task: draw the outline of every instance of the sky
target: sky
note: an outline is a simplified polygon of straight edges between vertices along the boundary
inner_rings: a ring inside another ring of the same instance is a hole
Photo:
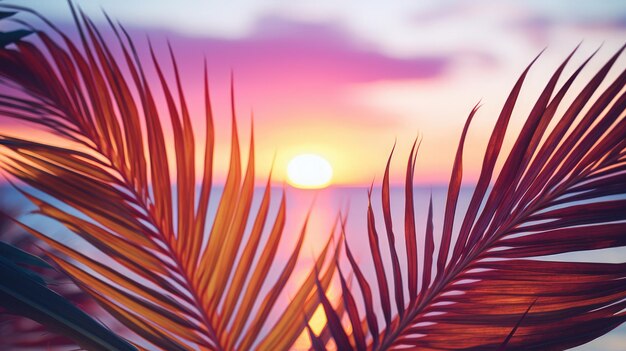
[[[274,158],[274,179],[279,183],[284,180],[288,162],[298,154],[318,153],[329,161],[334,171],[333,183],[342,186],[361,186],[380,181],[391,149],[397,143],[391,174],[392,183],[403,183],[407,155],[414,140],[419,136],[421,141],[415,177],[418,184],[446,184],[461,131],[470,110],[480,101],[481,107],[472,124],[465,150],[464,179],[468,184],[477,178],[486,142],[506,96],[522,71],[539,52],[546,49],[529,74],[513,118],[505,146],[509,145],[541,90],[555,69],[578,44],[583,43],[565,73],[570,73],[600,46],[600,51],[581,76],[583,81],[596,71],[626,40],[626,2],[565,0],[505,1],[488,0],[466,1],[347,1],[169,0],[74,0],[98,23],[103,24],[102,9],[128,29],[139,44],[142,58],[148,60],[147,35],[165,67],[168,63],[165,52],[169,40],[180,64],[183,82],[199,136],[203,131],[202,66],[206,57],[215,112],[217,144],[216,179],[224,179],[227,171],[230,139],[229,87],[231,71],[234,77],[237,113],[244,149],[250,134],[250,120],[254,121],[258,180],[266,179]],[[33,7],[71,33],[72,28],[69,9],[65,0],[11,0]],[[624,328],[620,333],[605,336],[599,348],[588,347],[584,350],[618,350],[623,348]],[[334,217],[321,195],[318,217]],[[326,223],[320,219],[314,232],[324,232]],[[305,212],[310,204],[293,201]],[[616,65],[623,68],[626,58],[622,57]],[[172,78],[171,68],[165,74]],[[203,160],[198,159],[198,171]]]
[[[327,159],[334,169],[333,184],[360,187],[380,178],[394,142],[398,144],[392,169],[392,182],[401,183],[409,150],[417,136],[422,139],[415,178],[421,184],[446,184],[462,127],[471,108],[480,101],[482,106],[470,131],[465,157],[465,181],[471,182],[477,178],[485,143],[508,92],[523,69],[542,49],[548,48],[531,72],[512,122],[509,142],[552,72],[576,45],[583,42],[572,64],[579,64],[598,47],[603,46],[584,77],[588,77],[626,40],[626,4],[622,1],[397,1],[391,2],[369,1],[218,1],[196,0],[164,1],[75,0],[96,22],[103,22],[102,9],[130,29],[147,56],[145,36],[149,37],[158,53],[164,51],[169,39],[181,64],[183,80],[198,125],[202,126],[202,61],[207,58],[217,129],[217,179],[225,178],[229,146],[229,83],[231,70],[234,76],[237,112],[243,140],[247,143],[251,119],[254,123],[258,175],[261,180],[267,176],[275,154],[274,180],[283,181],[288,160],[301,153],[316,153]],[[66,0],[37,1],[26,0],[19,3],[30,5],[71,31],[69,12]]]

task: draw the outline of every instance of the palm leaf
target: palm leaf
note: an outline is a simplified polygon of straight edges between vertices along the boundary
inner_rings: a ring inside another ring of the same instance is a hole
[[[274,217],[270,216],[270,183],[269,179],[259,208],[254,212],[251,207],[254,190],[254,141],[251,137],[246,168],[242,170],[240,146],[233,98],[230,168],[216,214],[207,220],[213,184],[214,127],[205,66],[204,94],[206,110],[203,176],[198,197],[195,190],[195,135],[173,51],[170,49],[175,84],[170,84],[155,53],[149,49],[167,111],[163,117],[157,105],[157,95],[131,38],[123,28],[110,22],[112,32],[118,40],[116,49],[109,46],[98,29],[87,16],[70,5],[80,39],[80,46],[39,14],[30,9],[5,5],[5,9],[30,13],[46,23],[46,29],[35,31],[39,44],[21,40],[0,51],[0,74],[7,92],[0,95],[0,114],[30,122],[35,128],[50,131],[63,140],[62,144],[0,135],[2,168],[21,182],[23,194],[37,206],[37,213],[57,220],[82,239],[95,252],[86,253],[84,246],[70,245],[30,227],[30,232],[56,250],[49,257],[109,312],[155,348],[166,350],[211,349],[248,349],[252,348],[287,349],[304,330],[306,323],[300,322],[302,309],[310,316],[319,304],[314,279],[308,279],[300,288],[269,331],[265,332],[270,311],[276,310],[278,299],[294,269],[305,236],[306,222],[288,262],[281,264],[275,259],[287,216],[284,193]],[[172,126],[175,157],[168,159],[164,130],[167,124]],[[336,268],[332,262],[325,269],[320,285],[327,289]],[[310,273],[323,269],[328,245]],[[282,268],[279,278],[271,282],[269,272]],[[274,284],[269,292],[262,293],[263,284]],[[252,228],[246,232],[246,223],[253,220]],[[114,53],[115,49],[121,53],[121,60]]]
[[[599,92],[600,87],[624,48],[622,48],[592,77],[567,106],[562,103],[571,86],[591,57],[573,72],[557,90],[557,83],[573,52],[552,76],[532,109],[508,154],[502,148],[505,133],[523,83],[530,66],[525,70],[513,88],[495,125],[488,144],[479,178],[457,235],[453,231],[462,178],[463,148],[470,123],[478,108],[472,110],[463,129],[450,180],[439,246],[435,248],[432,198],[423,235],[416,235],[412,184],[415,164],[415,144],[409,158],[406,173],[404,226],[407,276],[402,278],[393,227],[389,191],[389,162],[382,183],[382,205],[386,236],[378,235],[371,201],[367,212],[368,234],[376,280],[374,285],[367,281],[348,246],[346,252],[360,287],[360,294],[356,293],[365,312],[363,320],[369,326],[368,349],[380,350],[410,348],[425,350],[492,350],[565,349],[585,343],[611,330],[626,320],[626,263],[575,262],[547,256],[591,250],[626,247],[626,177],[626,119],[624,114],[626,73],[623,69]],[[333,330],[332,337],[344,349],[363,349],[362,341],[349,344],[340,330]],[[380,241],[387,239],[391,266],[387,268]],[[336,329],[354,330],[359,324],[350,316],[350,326],[334,325]],[[496,162],[503,156],[505,161],[500,171],[496,174]],[[392,287],[387,282],[387,273],[394,278]],[[378,298],[382,314],[373,307]],[[416,250],[417,242],[421,244],[422,250]],[[326,309],[329,318],[335,313]],[[380,331],[381,319],[386,326]]]
[[[19,266],[10,260],[0,256],[0,295],[3,307],[13,314],[24,316],[46,326],[52,331],[57,332],[74,340],[79,345],[90,350],[137,350],[132,345],[120,338],[65,299],[48,288],[35,273],[30,272]]]
[[[66,349],[77,345],[92,350],[137,350],[133,346],[93,319],[76,305],[80,304],[83,310],[90,302],[82,292],[77,293],[67,286],[67,278],[38,256],[23,250],[34,247],[32,238],[25,232],[16,230],[10,209],[1,208],[0,213],[0,304],[0,334],[3,346],[15,350],[27,350],[36,347],[50,349]],[[52,290],[48,283],[55,285],[65,284]],[[34,341],[32,335],[39,335]]]

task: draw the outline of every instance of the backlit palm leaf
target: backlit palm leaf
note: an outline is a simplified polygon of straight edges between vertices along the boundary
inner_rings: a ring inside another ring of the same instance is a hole
[[[344,321],[354,333],[345,332],[338,326],[331,335],[340,349],[373,349],[379,350],[411,348],[422,350],[547,350],[568,348],[585,343],[611,330],[626,320],[626,263],[602,263],[574,262],[561,258],[548,260],[543,256],[626,246],[626,141],[625,94],[626,72],[622,69],[603,91],[596,92],[622,51],[623,47],[588,81],[569,106],[562,106],[564,96],[589,59],[557,89],[557,82],[569,58],[559,67],[537,100],[509,153],[503,155],[501,150],[506,129],[528,68],[522,75],[511,92],[497,121],[488,144],[480,176],[457,235],[452,234],[461,184],[463,146],[470,123],[477,109],[473,109],[463,130],[449,185],[440,242],[436,248],[433,224],[433,208],[431,200],[423,235],[416,235],[412,188],[416,149],[415,145],[408,160],[406,175],[404,226],[407,276],[403,277],[397,252],[389,195],[389,162],[382,183],[382,205],[386,236],[379,235],[371,205],[367,214],[368,236],[378,284],[369,284],[348,245],[345,250],[360,287],[360,295],[344,288],[343,293],[363,304],[365,315],[358,316],[357,311]],[[382,264],[385,260],[379,241],[387,239],[392,267]],[[507,158],[498,174],[493,173],[499,155]],[[382,314],[374,308],[374,299],[379,299]],[[363,333],[362,322],[367,322],[369,334]],[[331,320],[333,309],[325,309]]]
[[[199,196],[195,196],[195,146],[193,128],[173,53],[171,57],[175,74],[175,88],[168,82],[154,53],[152,59],[167,107],[169,123],[161,119],[162,113],[156,103],[155,87],[147,78],[132,41],[123,28],[111,24],[122,56],[119,61],[89,18],[72,8],[82,45],[77,45],[53,25],[33,11],[17,7],[9,8],[31,13],[47,23],[47,31],[37,31],[38,44],[22,41],[0,51],[0,75],[5,83],[0,99],[0,114],[28,121],[61,137],[63,143],[5,136],[0,137],[2,167],[24,184],[40,192],[23,192],[38,208],[38,213],[56,219],[99,251],[86,253],[83,246],[69,245],[30,228],[31,232],[61,254],[52,254],[53,260],[110,313],[153,346],[166,350],[209,349],[287,349],[305,328],[301,313],[312,314],[320,302],[315,292],[315,270],[321,270],[330,245],[326,245],[309,277],[294,295],[291,304],[281,305],[283,312],[269,331],[265,332],[269,314],[292,273],[302,244],[306,226],[305,222],[292,255],[283,266],[274,262],[286,217],[285,195],[280,201],[276,215],[270,217],[270,184],[268,180],[258,211],[250,210],[254,188],[254,146],[251,138],[247,167],[243,171],[233,104],[230,168],[216,214],[207,220],[212,184],[214,144],[214,130],[205,68],[206,135],[203,176]],[[172,124],[175,160],[168,160],[162,122]],[[321,279],[322,288],[327,288],[334,272],[334,264],[329,264]],[[271,268],[282,272],[275,282],[268,282]],[[174,197],[170,167],[176,176]],[[261,287],[271,283],[269,292],[262,294]],[[249,219],[253,224],[251,230],[245,231]]]

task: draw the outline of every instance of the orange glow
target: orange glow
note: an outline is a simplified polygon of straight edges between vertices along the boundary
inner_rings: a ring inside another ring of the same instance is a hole
[[[309,325],[315,334],[319,336],[323,329],[326,324],[327,320],[323,307],[320,304],[309,320]],[[298,338],[294,344],[294,350],[309,350],[311,346],[309,337],[308,333],[305,329],[302,334]],[[327,291],[327,296],[333,305],[335,307],[340,298],[339,293],[340,292],[336,290],[336,286],[331,284],[331,285]],[[331,345],[327,345],[332,351],[334,343]],[[349,331],[351,329],[345,329]]]
[[[322,306],[320,305],[316,310],[309,321],[309,324],[316,335],[319,335],[323,329],[326,323],[327,319],[324,311]]]

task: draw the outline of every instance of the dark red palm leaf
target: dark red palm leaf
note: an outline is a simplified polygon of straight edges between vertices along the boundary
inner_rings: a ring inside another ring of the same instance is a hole
[[[621,71],[596,98],[592,98],[622,52],[623,47],[592,77],[567,107],[562,103],[571,86],[591,57],[572,73],[557,90],[557,83],[573,52],[552,76],[529,114],[509,153],[502,150],[504,137],[529,66],[514,86],[497,121],[488,144],[479,178],[457,236],[452,235],[461,186],[463,148],[470,123],[478,108],[472,110],[462,133],[450,180],[439,247],[435,248],[431,202],[424,234],[415,236],[412,191],[413,152],[409,158],[406,185],[405,225],[408,278],[400,288],[409,290],[409,301],[404,303],[402,294],[391,295],[385,276],[377,273],[390,270],[395,282],[400,274],[395,251],[387,177],[383,181],[383,211],[392,261],[391,268],[384,267],[379,245],[384,238],[376,233],[374,214],[369,206],[367,215],[368,229],[378,289],[363,279],[352,252],[347,252],[361,290],[366,318],[370,326],[369,349],[380,350],[412,347],[422,350],[494,350],[506,346],[506,350],[549,349],[564,349],[585,343],[611,330],[626,320],[626,263],[584,263],[544,258],[552,255],[626,246],[626,184],[624,176],[626,167],[625,70]],[[424,257],[420,260],[412,249],[413,236],[424,248]],[[373,308],[374,290],[383,304],[382,314],[376,313]],[[421,267],[421,287],[417,293],[411,293],[416,286],[415,267]],[[396,312],[390,322],[388,296],[395,296]],[[386,328],[380,332],[376,326],[380,320],[386,320]],[[496,161],[505,158],[500,172],[495,172]]]

